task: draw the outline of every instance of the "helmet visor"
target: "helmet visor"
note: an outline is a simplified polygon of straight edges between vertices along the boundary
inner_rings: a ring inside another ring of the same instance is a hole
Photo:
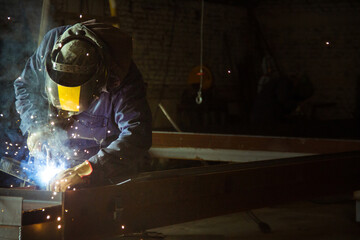
[[[49,102],[55,107],[60,110],[68,111],[73,113],[71,115],[80,113],[88,108],[95,99],[97,94],[94,91],[97,87],[98,80],[94,77],[90,78],[90,80],[79,86],[66,86],[59,84],[52,79],[47,73],[46,75],[45,86],[45,90],[47,94]]]

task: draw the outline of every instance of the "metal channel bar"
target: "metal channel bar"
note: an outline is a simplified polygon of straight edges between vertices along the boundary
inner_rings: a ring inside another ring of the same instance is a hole
[[[142,174],[123,184],[104,187],[65,192],[63,209],[69,209],[64,216],[64,239],[97,239],[101,237],[142,231],[148,229],[189,221],[278,204],[303,199],[309,199],[320,196],[343,194],[351,194],[355,190],[360,188],[360,152],[352,152],[272,160],[246,163],[236,163],[185,169],[172,170]]]
[[[241,162],[239,163],[254,161],[258,161],[272,159],[286,158],[302,156],[314,155],[314,153],[302,153],[286,152],[264,151],[235,150],[231,149],[222,149],[200,148],[164,147],[152,147],[150,151],[151,156],[155,158],[164,158],[188,160],[201,160],[214,161],[237,162]]]
[[[152,135],[153,143],[153,148],[186,148],[199,149],[226,149],[252,151],[284,152],[297,153],[310,153],[323,154],[340,152],[359,151],[360,149],[360,141],[356,140],[326,139],[304,138],[278,137],[253,136],[243,135],[204,134],[192,133],[163,132],[157,131],[153,131]]]

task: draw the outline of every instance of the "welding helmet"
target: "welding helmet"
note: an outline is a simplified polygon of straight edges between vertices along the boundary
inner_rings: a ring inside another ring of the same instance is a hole
[[[102,90],[106,88],[107,77],[106,50],[105,44],[89,29],[80,23],[78,23],[67,29],[60,37],[57,41],[52,50],[46,57],[45,91],[47,95],[48,99],[52,106],[59,110],[59,115],[67,117],[78,114],[87,109],[94,100],[98,98]]]

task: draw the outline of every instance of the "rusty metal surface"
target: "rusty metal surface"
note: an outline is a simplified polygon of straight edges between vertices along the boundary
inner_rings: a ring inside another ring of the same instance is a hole
[[[22,227],[22,238],[20,239],[27,240],[65,240],[63,237],[63,228],[58,229],[58,222],[54,221],[49,221],[51,222],[35,223],[37,224],[27,225]],[[75,238],[68,237],[66,240],[70,240]]]
[[[73,191],[65,193],[64,209],[69,209],[64,216],[64,232],[65,240],[69,236],[79,239],[96,239],[100,236],[109,236],[142,231],[147,229],[210,217],[298,200],[327,195],[342,194],[351,194],[354,189],[360,188],[360,153],[335,154],[266,161],[243,164],[232,164],[186,169],[181,169],[143,174],[123,185]]]
[[[153,147],[158,148],[166,148],[170,147],[175,148],[197,148],[220,149],[231,149],[255,151],[293,152],[296,153],[317,153],[321,154],[341,152],[356,151],[360,151],[360,141],[356,140],[323,139],[305,138],[277,137],[252,136],[242,135],[204,134],[153,131]]]
[[[351,195],[353,190],[360,188],[360,153],[355,151],[350,153],[342,153],[272,160],[238,164],[236,163],[193,168],[144,173],[122,184],[103,187],[69,191],[63,194],[61,207],[55,207],[51,222],[44,219],[45,213],[31,211],[27,212],[28,223],[23,228],[24,239],[102,239],[123,234],[138,232],[148,229],[241,211],[327,195],[346,194]],[[43,221],[31,224],[31,219],[35,219],[35,213],[40,215]]]

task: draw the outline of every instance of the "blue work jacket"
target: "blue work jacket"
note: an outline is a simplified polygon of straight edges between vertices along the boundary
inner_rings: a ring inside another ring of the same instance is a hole
[[[151,145],[151,114],[146,97],[146,89],[141,75],[133,60],[122,80],[111,68],[108,83],[111,88],[101,92],[99,99],[92,103],[88,109],[67,119],[59,119],[50,109],[45,90],[45,59],[62,33],[70,26],[63,26],[51,30],[45,35],[43,41],[35,52],[28,60],[20,77],[14,81],[16,100],[16,108],[21,118],[20,128],[25,136],[29,132],[46,128],[52,122],[56,131],[64,131],[67,139],[62,142],[62,148],[71,150],[71,166],[78,164],[85,160],[90,160],[94,169],[93,179],[97,181],[130,175],[135,172]],[[116,39],[116,30],[112,28],[108,35],[112,40]],[[112,56],[117,54],[117,46],[112,46]],[[116,56],[111,59],[116,62]]]

